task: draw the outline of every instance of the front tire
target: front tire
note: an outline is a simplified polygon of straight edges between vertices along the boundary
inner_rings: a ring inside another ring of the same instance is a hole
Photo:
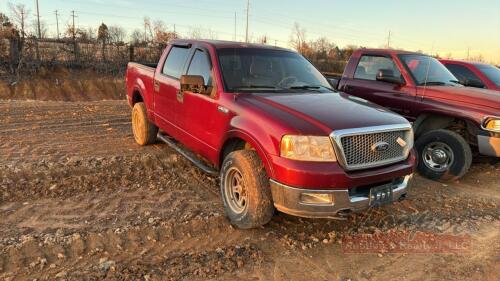
[[[145,104],[143,102],[139,102],[134,105],[132,112],[132,129],[135,141],[140,145],[146,145],[154,143],[156,140],[158,131],[158,127],[151,122],[149,120],[147,116],[147,112]]]
[[[463,137],[456,133],[445,129],[440,129],[425,133],[416,140],[415,145],[418,152],[418,164],[417,168],[420,174],[432,180],[445,181],[452,181],[457,180],[464,176],[470,168],[472,161],[472,153],[470,147]]]
[[[270,221],[274,213],[274,207],[269,183],[269,179],[262,163],[256,152],[252,150],[240,150],[231,153],[225,158],[221,169],[220,186],[225,212],[231,223],[241,229],[248,229],[258,227],[264,225]]]

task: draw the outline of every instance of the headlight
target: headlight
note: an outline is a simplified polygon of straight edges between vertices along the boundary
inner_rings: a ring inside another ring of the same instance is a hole
[[[288,135],[284,135],[281,141],[280,148],[280,153],[281,157],[297,160],[304,161],[334,162],[336,159],[330,137],[326,136],[310,136]]]
[[[486,117],[483,123],[483,128],[486,130],[497,132],[500,132],[500,117]]]

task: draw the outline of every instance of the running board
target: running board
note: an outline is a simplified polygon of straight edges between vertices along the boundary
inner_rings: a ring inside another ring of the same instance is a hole
[[[218,175],[218,171],[217,171],[213,168],[207,165],[200,160],[190,152],[187,151],[178,146],[175,140],[172,138],[166,135],[159,133],[158,132],[157,138],[161,140],[187,159],[204,172],[208,174],[213,176],[217,176]]]

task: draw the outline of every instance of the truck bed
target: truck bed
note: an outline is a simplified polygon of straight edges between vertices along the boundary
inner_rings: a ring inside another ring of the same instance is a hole
[[[144,89],[147,93],[153,93],[153,81],[156,69],[157,64],[153,63],[141,64],[143,63],[130,62],[127,66],[127,74],[126,72],[128,95],[131,97],[132,92],[134,89],[128,86],[135,85],[143,85]],[[151,104],[152,100],[147,95],[142,97],[144,102],[148,105],[148,109],[152,109]]]

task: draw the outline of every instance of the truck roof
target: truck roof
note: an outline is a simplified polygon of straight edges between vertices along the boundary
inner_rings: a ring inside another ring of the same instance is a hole
[[[466,64],[476,66],[483,66],[492,65],[487,63],[481,62],[470,61],[455,59],[440,59],[439,61],[443,63],[457,63],[465,65]]]
[[[279,47],[263,44],[250,43],[230,41],[218,40],[196,39],[176,39],[171,41],[171,44],[194,44],[198,43],[207,44],[217,49],[228,48],[254,48],[271,49],[287,51],[294,51],[286,48]]]
[[[355,53],[383,53],[393,55],[407,54],[426,55],[421,53],[408,51],[403,50],[391,49],[371,48],[362,48],[356,50]]]

